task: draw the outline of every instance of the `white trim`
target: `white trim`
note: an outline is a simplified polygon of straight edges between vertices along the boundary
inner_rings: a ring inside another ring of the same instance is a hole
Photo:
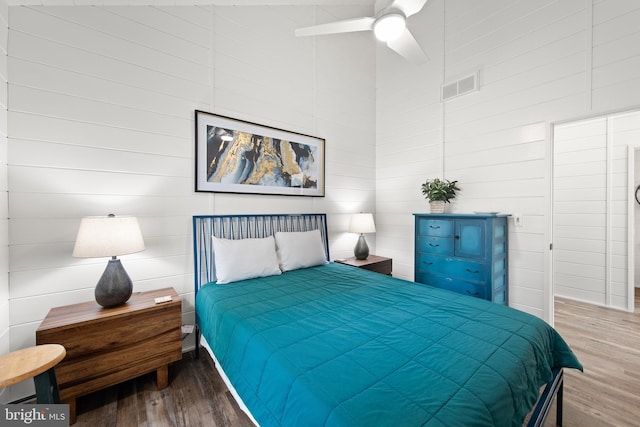
[[[611,116],[605,117],[606,125],[606,172],[605,179],[606,183],[605,208],[605,286],[604,292],[605,294],[605,306],[611,307],[612,277],[612,211],[611,205],[612,199],[612,178],[611,176],[613,172],[612,157],[611,124]]]
[[[629,144],[628,149],[627,184],[628,188],[627,213],[627,274],[628,295],[627,302],[627,311],[634,312],[635,308],[635,217],[635,168],[636,158],[640,149],[640,145],[634,144]]]
[[[554,301],[553,262],[553,250],[551,249],[553,241],[553,203],[554,191],[553,180],[554,160],[553,158],[554,124],[547,122],[545,126],[546,152],[545,156],[549,159],[546,163],[547,165],[547,170],[545,174],[545,185],[547,189],[547,195],[545,202],[545,209],[547,216],[551,220],[547,221],[547,228],[545,231],[545,241],[548,246],[545,250],[544,265],[544,269],[547,273],[544,277],[544,304],[543,308],[544,320],[553,327],[555,319],[554,314],[555,305]]]
[[[222,368],[211,348],[203,335],[201,335],[200,343],[202,346],[212,358],[215,367],[230,392],[242,411],[245,412],[252,422],[255,425],[259,427],[259,425],[239,395],[226,374]]]

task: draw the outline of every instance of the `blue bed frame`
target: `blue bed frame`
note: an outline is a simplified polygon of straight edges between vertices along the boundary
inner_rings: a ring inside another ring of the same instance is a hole
[[[325,249],[326,259],[330,260],[326,214],[310,213],[312,214],[214,215],[201,215],[193,216],[194,268],[194,290],[196,295],[201,286],[215,280],[215,266],[213,260],[213,245],[212,236],[230,239],[257,238],[268,237],[279,231],[283,232],[320,230]],[[553,371],[553,377],[541,394],[528,422],[526,427],[539,427],[543,425],[551,409],[554,398],[556,399],[556,426],[562,426],[563,402],[563,368],[558,368]],[[195,328],[196,336],[195,358],[199,357],[200,332],[197,323]]]

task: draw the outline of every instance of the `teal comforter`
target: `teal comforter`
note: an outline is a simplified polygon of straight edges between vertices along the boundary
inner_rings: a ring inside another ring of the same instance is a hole
[[[288,272],[281,275],[221,285],[211,283],[203,286],[196,296],[196,314],[199,327],[243,401],[261,426],[521,426],[525,416],[535,404],[540,387],[551,379],[553,367],[582,368],[572,351],[554,329],[538,318],[505,306],[339,264],[331,264]]]

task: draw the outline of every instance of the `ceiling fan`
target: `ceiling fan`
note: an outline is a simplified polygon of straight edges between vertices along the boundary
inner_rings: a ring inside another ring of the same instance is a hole
[[[363,17],[339,21],[302,28],[295,30],[295,36],[311,36],[373,30],[376,37],[387,44],[387,46],[414,64],[422,64],[428,61],[427,56],[406,26],[406,19],[422,10],[428,0],[393,0],[388,6],[376,11],[375,16],[371,17]]]

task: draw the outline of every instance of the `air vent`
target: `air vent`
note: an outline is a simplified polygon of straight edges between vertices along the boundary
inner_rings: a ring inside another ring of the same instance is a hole
[[[479,72],[477,72],[471,75],[460,79],[454,82],[443,85],[441,89],[441,100],[444,101],[469,93],[479,90],[478,78]]]

